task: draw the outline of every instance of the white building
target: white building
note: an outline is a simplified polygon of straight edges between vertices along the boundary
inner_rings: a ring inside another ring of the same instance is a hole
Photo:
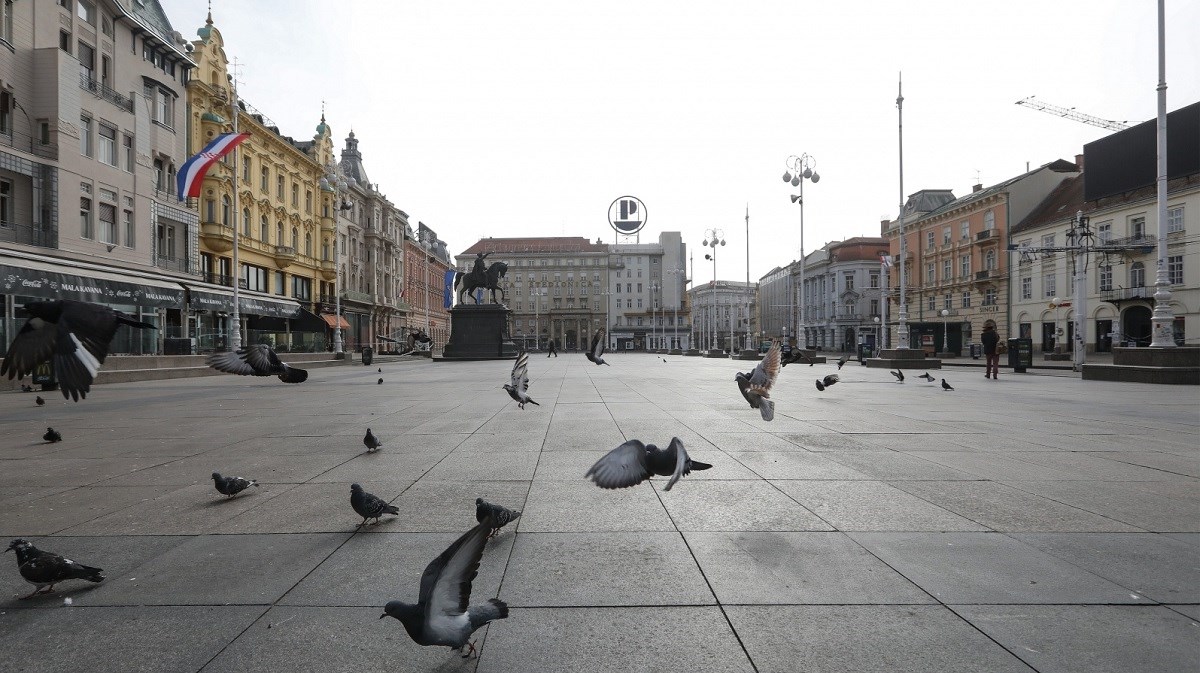
[[[694,318],[694,341],[701,350],[729,350],[732,344],[739,349],[745,345],[747,332],[752,329],[751,320],[757,293],[757,286],[740,281],[717,280],[689,289],[688,294]]]
[[[690,349],[689,311],[685,302],[687,278],[685,265],[686,247],[679,232],[662,232],[657,243],[635,244],[617,244],[610,246],[610,276],[607,291],[611,300],[610,345],[618,350]]]

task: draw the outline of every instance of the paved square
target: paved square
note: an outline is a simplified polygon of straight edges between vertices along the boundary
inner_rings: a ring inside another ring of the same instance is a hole
[[[383,386],[373,365],[314,369],[305,385],[220,377],[97,386],[82,404],[48,394],[45,408],[20,392],[0,395],[0,533],[105,569],[105,583],[64,582],[53,595],[18,601],[29,590],[10,557],[0,557],[0,647],[7,663],[22,671],[691,671],[1176,671],[1200,668],[1200,574],[1200,396],[1194,388],[1082,381],[1072,374],[1038,372],[986,381],[975,369],[944,369],[956,391],[849,364],[840,384],[820,394],[811,381],[835,366],[787,367],[773,393],[777,420],[768,424],[740,398],[732,375],[748,363],[673,356],[613,355],[611,367],[594,367],[579,354],[530,359],[531,393],[543,406],[519,410],[502,391],[511,363],[384,363]],[[386,600],[415,600],[423,567],[473,523],[475,496],[525,512],[487,545],[473,591],[477,602],[496,595],[511,604],[511,616],[478,632],[481,658],[465,662],[442,648],[418,648],[395,620],[378,620]],[[665,446],[676,435],[712,470],[692,473],[667,493],[663,479],[619,492],[597,489],[582,474],[604,453],[630,437]],[[401,508],[400,515],[361,527],[348,502],[352,481]],[[226,500],[210,486],[212,470],[261,480],[262,486]],[[381,453],[366,454],[360,441],[368,426],[385,443]],[[38,441],[48,425],[64,434],[58,445]]]

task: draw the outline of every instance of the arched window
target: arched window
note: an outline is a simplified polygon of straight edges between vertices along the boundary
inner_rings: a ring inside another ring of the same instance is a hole
[[[284,246],[285,244],[283,223],[280,220],[276,225],[276,233],[275,244],[278,246]]]
[[[260,190],[266,194],[269,190],[269,169],[265,166],[261,168],[261,173]]]
[[[993,230],[995,227],[995,215],[993,210],[987,210],[984,215],[984,230]]]
[[[989,250],[985,255],[985,269],[990,270],[994,270],[996,267],[996,254],[994,250]]]
[[[261,240],[265,243],[269,243],[269,225],[267,215],[262,215],[260,221],[260,228]]]
[[[205,199],[205,208],[206,222],[215,222],[216,220],[215,213],[216,203],[214,199]]]
[[[1145,287],[1145,268],[1143,262],[1135,262],[1131,265],[1130,272],[1130,287]]]
[[[244,236],[249,238],[252,236],[251,231],[251,218],[249,209],[243,209],[242,218],[243,222],[242,227]]]
[[[222,198],[222,203],[221,224],[225,226],[231,226],[231,215],[232,203],[230,198],[225,194]]]
[[[294,227],[292,228],[291,245],[294,251],[299,249],[299,233],[298,228]]]
[[[312,237],[311,233],[305,232],[305,247],[304,254],[309,257],[311,257],[313,252],[312,243]]]

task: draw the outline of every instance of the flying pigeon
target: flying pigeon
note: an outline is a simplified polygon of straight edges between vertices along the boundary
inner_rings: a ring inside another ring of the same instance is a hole
[[[600,329],[595,334],[592,339],[589,350],[585,354],[588,360],[598,365],[608,365],[601,356],[604,351],[604,341],[605,329]]]
[[[85,566],[55,553],[39,550],[32,543],[19,538],[12,540],[5,552],[11,551],[15,552],[20,574],[28,582],[36,587],[32,593],[21,598],[27,599],[39,594],[53,592],[55,584],[72,579],[83,579],[97,584],[105,579],[100,568]]]
[[[464,647],[469,647],[463,658],[476,651],[470,638],[474,631],[494,620],[507,618],[509,612],[507,604],[499,599],[491,598],[485,604],[469,605],[472,582],[476,575],[491,526],[489,522],[478,524],[459,538],[426,567],[421,579],[419,596],[417,604],[409,604],[399,601],[388,601],[380,618],[390,616],[400,621],[413,641],[422,646],[447,646],[461,653]]]
[[[630,440],[611,451],[595,463],[585,475],[603,489],[616,489],[634,486],[654,475],[671,477],[663,491],[669,491],[681,477],[693,470],[706,470],[713,466],[690,459],[680,439],[675,437],[665,451],[652,444],[647,445],[638,440]]]
[[[241,492],[250,486],[259,487],[257,480],[248,480],[237,476],[224,477],[217,472],[213,472],[212,477],[214,481],[216,489],[222,494],[231,497]]]
[[[837,374],[830,374],[821,379],[816,380],[816,386],[819,391],[823,391],[828,387],[837,383],[840,379]]]
[[[943,390],[952,391],[955,389],[947,383],[945,379],[941,379],[941,386]]]
[[[385,514],[399,515],[399,508],[389,504],[382,499],[370,493],[364,491],[360,484],[354,483],[351,487],[351,495],[350,500],[353,510],[364,519],[358,526],[366,524],[367,520],[373,518],[377,524],[380,518]]]
[[[381,376],[377,381],[377,385],[381,385],[383,384],[383,380]]]
[[[777,341],[772,343],[764,358],[749,375],[740,372],[734,376],[741,393],[751,407],[759,410],[764,421],[772,421],[774,413],[774,403],[770,398],[769,392],[777,377],[780,369],[781,353],[780,345]]]
[[[368,428],[363,440],[364,445],[366,446],[369,453],[373,453],[379,450],[383,446],[376,436],[374,436],[370,428]]]
[[[47,432],[43,436],[43,440],[50,443],[54,443],[62,441],[62,437],[60,433],[51,427],[47,427]]]
[[[850,360],[850,356],[848,354],[844,354],[838,359],[837,363],[838,371]]]
[[[35,398],[35,402],[37,406],[43,406],[45,405],[45,401],[40,395]]]
[[[207,365],[219,371],[245,376],[248,375],[261,377],[274,375],[286,383],[302,383],[308,378],[308,372],[302,369],[291,367],[281,361],[273,350],[265,344],[255,344],[240,348],[236,351],[213,354],[207,358]]]
[[[792,349],[789,354],[781,359],[781,366],[786,367],[788,364],[802,362],[808,362],[810,367],[815,364],[815,360],[807,356],[802,350],[797,348],[798,349]]]
[[[0,366],[0,374],[19,379],[33,372],[41,363],[52,362],[55,377],[61,387],[63,396],[77,401],[86,395],[108,353],[109,345],[121,324],[141,329],[156,329],[155,325],[135,320],[125,314],[100,305],[70,300],[28,302],[24,308],[31,315],[12,342]]]
[[[527,370],[529,355],[523,350],[517,357],[510,375],[511,382],[502,386],[508,393],[511,398],[518,402],[518,407],[523,410],[528,403],[540,406],[540,404],[533,400],[528,394],[529,380]]]
[[[890,372],[893,376],[897,378],[898,382],[904,382],[905,377],[902,371],[898,369]]]
[[[936,380],[935,377],[933,377],[927,372],[917,377],[923,379],[929,382],[932,382]]]
[[[487,523],[492,529],[489,538],[495,536],[502,527],[521,516],[521,512],[508,509],[502,506],[489,503],[481,498],[476,498],[476,517],[479,524]]]

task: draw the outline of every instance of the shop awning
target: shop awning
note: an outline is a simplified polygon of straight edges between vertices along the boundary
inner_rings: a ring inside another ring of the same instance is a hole
[[[184,293],[179,284],[166,279],[159,279],[146,275],[106,270],[100,266],[15,251],[4,251],[0,256],[0,293],[60,299],[70,299],[97,303],[134,305],[149,308],[181,308],[184,303]]]
[[[350,324],[346,321],[344,317],[325,313],[320,314],[320,316],[330,327],[335,329],[339,327],[339,322],[342,329],[350,329]]]
[[[243,290],[239,292],[239,310],[243,314],[283,318],[295,318],[300,316],[300,305],[294,300],[273,297],[260,293]],[[228,313],[232,311],[233,301],[233,289],[209,284],[187,284],[189,292],[189,307],[195,310],[205,310],[220,311]]]

